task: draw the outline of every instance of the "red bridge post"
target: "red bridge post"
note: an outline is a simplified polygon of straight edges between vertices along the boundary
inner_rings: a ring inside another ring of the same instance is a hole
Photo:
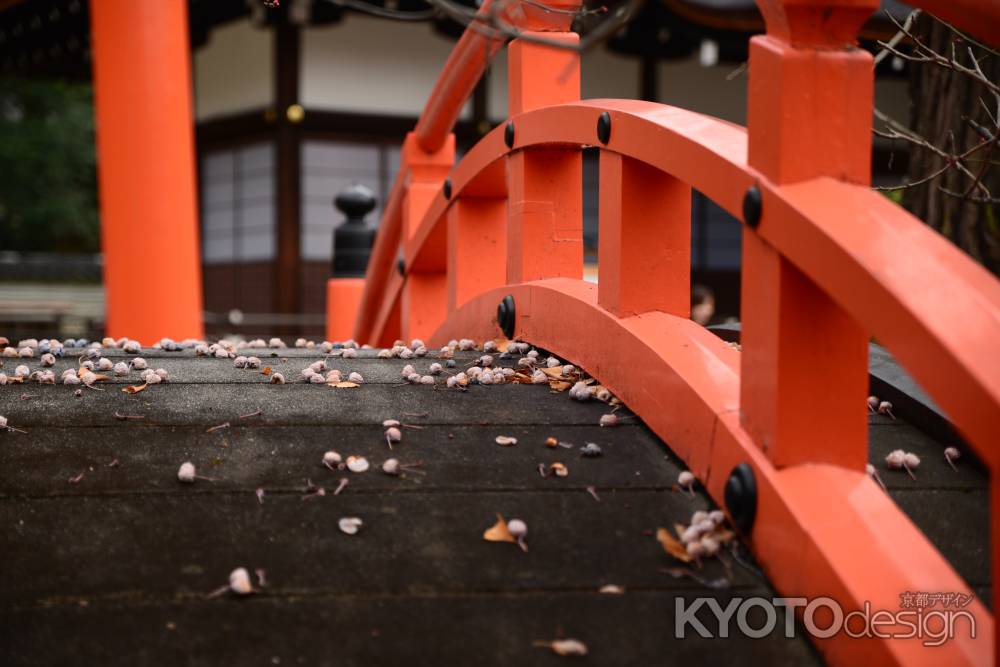
[[[742,294],[741,416],[744,427],[778,468],[801,463],[833,463],[862,471],[867,460],[867,427],[864,401],[867,391],[867,332],[831,298],[755,232],[755,220],[746,220],[743,239]],[[769,33],[751,39],[748,102],[749,165],[776,184],[789,184],[824,175],[866,186],[870,180],[871,117],[873,77],[872,56],[855,46],[856,33],[862,22],[878,7],[878,0],[838,0],[807,2],[799,0],[759,0]],[[753,217],[754,193],[747,193],[744,216]],[[758,223],[762,228],[769,224],[766,207]]]
[[[516,149],[507,158],[508,217],[507,252],[507,283],[514,283],[552,277],[582,278],[583,266],[582,221],[582,154],[579,148],[547,148]],[[509,44],[509,104],[508,145],[517,146],[517,115],[549,105],[578,101],[580,96],[579,54],[575,50],[557,48],[529,41],[533,37],[572,46],[578,45],[579,35],[568,32],[529,32]]]

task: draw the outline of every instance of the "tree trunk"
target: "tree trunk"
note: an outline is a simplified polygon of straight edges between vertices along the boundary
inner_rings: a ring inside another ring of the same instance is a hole
[[[998,129],[984,109],[983,102],[996,114],[996,100],[974,78],[937,65],[926,63],[910,63],[911,130],[948,154],[961,154],[987,139],[969,123],[969,118],[991,137]],[[972,201],[970,194],[983,195],[982,191],[971,189],[974,180],[952,167],[930,182],[905,189],[903,203],[908,210],[945,236],[996,275],[1000,275],[1000,207],[997,203]],[[1000,81],[1000,56],[959,37],[946,25],[924,12],[915,22],[912,33],[924,44],[945,57],[954,57],[965,66],[971,65],[968,48],[972,48],[986,76],[992,81]],[[971,155],[963,164],[989,189],[994,199],[1000,196],[1000,151],[995,144]],[[907,182],[919,181],[944,166],[946,159],[925,148],[911,144]],[[966,196],[948,195],[944,190]]]

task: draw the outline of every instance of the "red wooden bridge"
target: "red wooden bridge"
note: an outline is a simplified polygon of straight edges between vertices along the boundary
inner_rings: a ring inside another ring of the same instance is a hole
[[[365,277],[329,281],[328,338],[385,346],[419,337],[433,349],[457,338],[524,340],[584,369],[621,401],[691,470],[749,547],[775,591],[786,597],[832,597],[847,609],[899,609],[901,593],[913,592],[977,593],[907,513],[869,474],[869,340],[882,344],[930,395],[990,475],[990,536],[981,535],[995,581],[1000,565],[1000,490],[992,476],[1000,460],[1000,283],[936,233],[869,187],[873,58],[854,44],[859,25],[879,6],[877,0],[758,0],[768,31],[750,42],[747,128],[674,107],[632,100],[580,100],[580,39],[569,27],[579,2],[487,2],[449,57],[415,129],[404,141],[401,170],[387,204]],[[109,335],[152,339],[201,335],[195,228],[180,225],[156,231],[181,268],[182,289],[135,277],[131,243],[107,247]],[[699,190],[744,223],[740,349],[689,319],[691,188]],[[835,636],[811,639],[828,664],[985,665],[998,662],[993,616],[978,597],[964,607],[976,618],[976,637],[963,634],[933,649],[914,639]],[[130,133],[151,131],[153,120],[116,131],[114,91],[143,61],[111,62],[113,47],[96,37],[97,101],[109,100],[102,113],[102,192],[126,190],[136,177],[120,167],[186,130],[175,122],[139,147]],[[452,127],[492,56],[508,48],[510,117],[456,162]],[[599,283],[582,281],[582,147],[600,148]],[[912,3],[995,46],[1000,45],[1000,5],[991,0],[922,0]],[[164,18],[143,3],[93,3],[95,25],[107,30]],[[103,213],[112,232],[148,201],[123,200]],[[162,175],[192,199],[190,173]],[[134,307],[138,302],[164,304],[155,315]]]
[[[831,595],[852,605],[893,606],[902,590],[962,590],[963,584],[943,557],[864,472],[868,454],[866,416],[861,406],[868,384],[868,339],[885,344],[938,402],[990,469],[995,469],[1000,428],[1000,369],[991,352],[1000,334],[1000,284],[923,224],[869,188],[873,70],[871,55],[853,46],[857,30],[879,3],[865,0],[759,0],[769,32],[751,40],[747,129],[678,108],[629,100],[579,100],[578,36],[568,31],[569,14],[524,4],[514,8],[486,3],[481,13],[499,12],[523,34],[508,45],[510,120],[482,139],[457,165],[449,131],[502,36],[471,26],[448,61],[416,128],[403,145],[403,167],[387,207],[365,281],[354,337],[379,344],[414,335],[437,342],[461,335],[489,337],[499,332],[548,348],[587,369],[618,396],[683,458],[721,506],[743,465],[750,469],[758,492],[755,511],[727,504],[750,534],[755,552],[778,591],[790,596]],[[740,353],[688,319],[691,190],[692,186],[744,222]],[[988,621],[976,642],[955,642],[948,658],[908,642],[842,639],[821,642],[825,657],[836,664],[988,661],[993,631]],[[581,152],[581,146],[600,147],[599,285],[582,282]],[[993,43],[1000,41],[1000,6],[972,1],[914,3]],[[330,331],[346,332],[336,304],[350,300],[335,280],[330,284]],[[998,489],[993,481],[993,573],[998,571]]]

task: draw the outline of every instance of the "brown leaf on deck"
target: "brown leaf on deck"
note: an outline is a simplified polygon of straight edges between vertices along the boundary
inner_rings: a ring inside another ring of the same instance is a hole
[[[121,389],[122,393],[133,394],[138,393],[145,390],[149,383],[145,383],[141,385],[131,386],[127,386]]]
[[[722,544],[732,541],[736,536],[734,532],[730,530],[721,527],[717,527],[711,534],[711,536]]]
[[[268,376],[272,374],[272,369],[269,367],[264,367],[260,372],[261,375]]]
[[[667,554],[675,558],[684,562],[689,562],[693,559],[688,553],[686,547],[680,542],[673,537],[667,529],[662,527],[657,529],[656,537]]]
[[[329,387],[340,388],[356,388],[360,386],[358,383],[347,381],[340,381],[342,382],[331,383],[327,383]]]
[[[488,541],[499,542],[507,542],[514,543],[517,541],[507,528],[507,524],[501,514],[497,513],[497,523],[483,533],[483,538]]]

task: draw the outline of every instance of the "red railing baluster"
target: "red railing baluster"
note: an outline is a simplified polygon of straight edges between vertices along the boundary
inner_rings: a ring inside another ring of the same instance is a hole
[[[507,165],[508,217],[508,248],[507,281],[513,283],[550,277],[582,278],[583,265],[582,222],[582,153],[578,147],[517,150],[509,155]],[[514,146],[517,145],[517,115],[544,106],[580,100],[579,54],[573,50],[556,48],[518,38],[510,44],[508,52],[510,129]],[[527,38],[536,37],[573,46],[580,40],[576,33],[526,33]]]
[[[417,265],[404,267],[406,279],[401,297],[400,312],[401,336],[405,339],[428,337],[440,324],[447,315],[446,247],[441,237],[437,243],[441,251]],[[455,153],[455,137],[450,133],[438,149],[432,153],[424,150],[418,142],[416,134],[411,132],[404,143],[401,159],[408,176],[402,213],[402,239],[404,243],[413,236],[438,193],[454,161]]]
[[[632,158],[605,150],[600,154],[599,251],[598,298],[601,306],[620,318],[656,310],[688,318],[690,305],[691,187],[670,175]]]
[[[448,212],[447,227],[448,269],[448,312],[452,311],[480,293],[506,284],[507,233],[506,228],[506,200],[501,198],[477,197],[464,197],[452,204]]]

